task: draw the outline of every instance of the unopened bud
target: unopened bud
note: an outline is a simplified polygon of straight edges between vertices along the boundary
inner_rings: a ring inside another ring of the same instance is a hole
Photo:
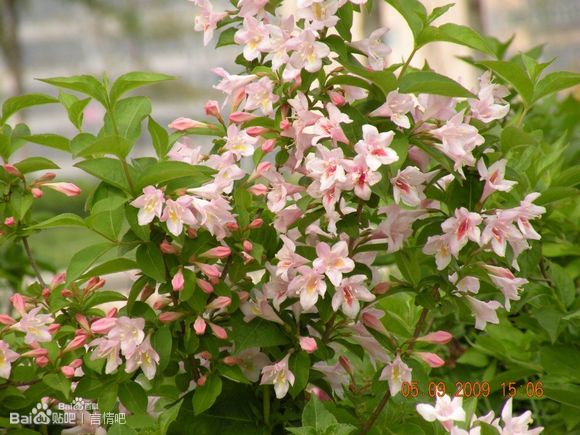
[[[179,292],[183,290],[185,282],[183,274],[181,270],[179,270],[173,277],[171,281],[172,287],[174,291]]]
[[[417,341],[427,342],[433,344],[445,344],[451,341],[453,337],[449,332],[440,330],[428,334],[424,336],[417,338]]]
[[[227,229],[233,232],[240,230],[239,229],[239,225],[235,222],[227,222],[225,226],[226,226]]]
[[[207,325],[204,319],[200,317],[197,317],[196,321],[194,323],[194,330],[196,334],[197,335],[201,335],[205,334],[206,329]]]
[[[222,309],[228,307],[231,303],[232,301],[230,297],[224,296],[218,296],[218,297],[208,304],[206,308],[209,310],[213,310]]]
[[[436,354],[429,352],[416,352],[414,353],[418,356],[431,367],[436,368],[443,366],[446,362],[440,357]]]
[[[35,359],[35,363],[37,366],[42,368],[47,366],[49,364],[49,360],[46,356],[42,356]]]
[[[308,353],[312,353],[316,351],[318,347],[315,339],[311,337],[300,337],[299,342],[301,349]]]
[[[248,240],[244,240],[243,243],[243,248],[247,253],[251,252],[253,248],[253,244]]]
[[[12,216],[5,218],[4,223],[6,226],[10,227],[14,226],[16,222],[14,217]]]
[[[165,254],[176,254],[179,252],[178,248],[174,246],[169,242],[167,240],[163,240],[160,244],[159,246],[161,251]]]
[[[228,337],[227,331],[222,327],[213,323],[209,323],[211,329],[214,335],[218,338],[224,340],[226,340]]]
[[[244,112],[235,112],[230,114],[229,119],[231,122],[236,123],[241,123],[249,121],[255,118],[256,118],[256,116],[252,114]]]
[[[183,313],[179,312],[164,312],[160,314],[159,314],[158,318],[160,322],[165,324],[173,322],[179,319],[183,316]]]
[[[11,317],[11,316],[4,314],[0,314],[0,324],[7,325],[12,325],[18,322]]]
[[[66,377],[70,379],[71,378],[74,376],[75,369],[73,367],[69,366],[62,366],[60,370]]]
[[[281,130],[285,130],[289,129],[292,125],[292,124],[289,119],[284,119],[280,122],[279,126]]]
[[[87,336],[83,334],[84,335],[80,335],[76,336],[65,348],[64,351],[65,353],[71,351],[75,350],[81,347],[85,344],[87,340]]]
[[[335,106],[339,107],[343,106],[346,102],[345,96],[340,93],[341,92],[333,91],[329,91],[328,94],[332,102]]]
[[[232,356],[227,356],[223,359],[223,363],[226,365],[231,366],[237,365],[239,361],[238,359]]]
[[[205,375],[203,375],[199,377],[196,383],[197,385],[198,386],[203,387],[205,384],[207,380],[207,376]]]
[[[31,189],[31,194],[32,192],[33,197],[37,199],[42,197],[43,195],[43,193],[41,189],[35,187]]]
[[[372,290],[373,293],[379,295],[385,294],[385,293],[389,291],[390,287],[391,286],[389,282],[382,282],[375,285],[375,286]]]
[[[205,280],[198,278],[196,280],[197,284],[202,291],[207,294],[211,294],[214,290],[213,285],[209,282]]]
[[[198,128],[203,128],[207,127],[207,124],[187,118],[183,117],[179,117],[172,122],[168,125],[169,128],[181,131]]]
[[[276,143],[275,139],[269,139],[265,141],[262,143],[261,148],[264,153],[268,153],[272,151],[275,147]]]
[[[5,171],[9,174],[13,176],[20,177],[22,177],[22,174],[18,168],[11,164],[4,164],[3,167]]]
[[[213,100],[208,100],[205,104],[204,108],[207,116],[211,116],[216,117],[221,116],[220,113],[219,103],[217,101]]]
[[[105,334],[109,332],[117,323],[117,319],[113,317],[105,317],[100,319],[93,322],[90,329],[93,333],[101,334]]]
[[[70,298],[73,294],[71,290],[64,288],[66,289],[62,289],[60,293],[62,297],[66,298]]]
[[[265,127],[257,126],[253,126],[246,129],[246,133],[250,136],[253,137],[257,137],[262,135],[270,131],[270,129]]]
[[[255,184],[248,188],[248,191],[252,194],[256,196],[263,196],[267,194],[269,190],[268,187],[263,184]]]
[[[261,218],[256,218],[249,224],[249,228],[252,229],[257,229],[263,226],[264,220]]]
[[[230,256],[232,251],[229,247],[225,246],[220,246],[212,248],[200,255],[202,257],[220,259],[226,258]]]

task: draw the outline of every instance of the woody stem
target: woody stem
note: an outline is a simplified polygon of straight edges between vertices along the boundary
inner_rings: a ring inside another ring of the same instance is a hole
[[[43,279],[39,268],[37,264],[32,255],[32,254],[28,241],[27,237],[22,237],[22,241],[26,254],[31,265],[33,269],[37,279],[43,288],[47,288],[48,286]]]

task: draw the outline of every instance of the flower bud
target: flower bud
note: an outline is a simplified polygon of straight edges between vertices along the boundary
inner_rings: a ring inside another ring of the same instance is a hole
[[[140,299],[140,301],[144,302],[155,292],[155,288],[154,286],[146,285],[141,292]]]
[[[207,376],[206,375],[202,375],[197,381],[196,384],[201,387],[204,386],[207,380]]]
[[[116,307],[112,308],[106,313],[106,317],[112,318],[117,316],[118,310],[119,309],[115,308]]]
[[[417,338],[417,341],[427,342],[433,344],[445,344],[451,341],[453,337],[449,332],[440,330],[428,334],[424,336]]]
[[[20,314],[24,314],[26,312],[25,307],[25,301],[23,296],[18,293],[16,293],[9,298],[11,302],[14,307]]]
[[[352,375],[353,374],[353,370],[352,366],[350,362],[346,357],[342,356],[339,357],[339,362],[341,366],[345,369],[346,372]]]
[[[362,312],[361,317],[362,322],[366,327],[374,329],[376,331],[381,333],[385,335],[388,334],[384,326],[378,317],[371,312],[366,310]]]
[[[183,274],[181,270],[179,270],[173,277],[171,281],[172,287],[174,291],[179,292],[183,290],[185,282]]]
[[[60,291],[62,297],[66,298],[70,298],[72,295],[73,294],[71,290],[69,289],[62,289],[61,292]]]
[[[268,187],[263,184],[256,184],[248,188],[248,191],[252,194],[256,196],[263,196],[267,194],[269,190]]]
[[[47,183],[43,184],[43,186],[64,194],[69,197],[77,196],[81,194],[81,189],[73,183],[63,182],[56,182],[54,183]]]
[[[43,195],[43,193],[41,189],[35,187],[31,189],[31,192],[34,198],[38,199],[42,197]]]
[[[236,123],[241,123],[249,121],[255,118],[256,118],[256,116],[252,114],[244,112],[234,112],[230,114],[229,119],[231,122]]]
[[[66,272],[60,272],[54,276],[51,282],[50,287],[53,289],[62,284],[66,281]]]
[[[168,127],[175,130],[182,131],[195,128],[202,128],[207,127],[207,124],[187,118],[183,117],[179,117],[170,123]]]
[[[62,366],[60,370],[66,377],[70,379],[71,378],[74,376],[74,372],[75,370],[73,367],[69,366]]]
[[[226,258],[230,256],[232,251],[229,247],[225,246],[220,246],[213,248],[200,255],[202,257],[220,259]]]
[[[105,334],[109,332],[117,323],[117,319],[113,317],[105,317],[100,319],[93,322],[90,329],[93,333],[101,334]]]
[[[233,232],[240,230],[239,229],[239,225],[235,222],[227,222],[225,226],[226,226],[227,229]]]
[[[48,329],[49,333],[52,335],[56,334],[60,329],[61,327],[61,325],[56,323],[54,323],[50,325],[49,324]]]
[[[256,173],[258,176],[262,176],[264,173],[269,171],[272,167],[272,163],[270,162],[265,161],[259,163],[256,168]]]
[[[6,314],[0,314],[0,324],[7,325],[12,325],[18,322],[12,318],[12,317]]]
[[[389,291],[390,287],[390,283],[388,282],[382,282],[375,285],[376,286],[372,289],[372,293],[379,295],[385,294],[385,293]]]
[[[164,312],[160,314],[159,314],[158,318],[160,322],[165,324],[174,322],[175,321],[179,319],[183,316],[183,313],[179,312]]]
[[[318,387],[313,385],[310,385],[307,390],[307,391],[321,401],[329,401],[332,399],[331,398],[325,391]]]
[[[215,336],[220,339],[225,340],[229,337],[228,336],[227,332],[224,328],[220,326],[210,322],[209,324],[212,331]]]
[[[264,153],[268,153],[272,151],[275,147],[276,143],[275,139],[269,139],[265,141],[262,143],[261,148]]]
[[[223,359],[223,363],[226,365],[231,366],[237,365],[239,361],[238,359],[232,356],[227,356]]]
[[[249,224],[249,228],[252,229],[256,229],[260,228],[263,224],[264,222],[262,218],[256,218]]]
[[[245,291],[240,291],[238,294],[240,301],[240,303],[246,302],[249,298],[250,296],[249,292]]]
[[[244,251],[249,252],[247,253],[251,252],[253,248],[253,244],[248,240],[244,240],[243,243],[243,247]]]
[[[200,317],[197,317],[196,321],[194,323],[194,330],[197,335],[201,335],[205,334],[207,324],[206,323],[204,319]]]
[[[436,368],[443,366],[445,363],[445,361],[437,355],[433,353],[429,352],[416,352],[414,353],[418,356],[431,367]]]
[[[18,168],[11,164],[4,164],[3,167],[5,171],[9,174],[13,176],[20,177],[22,177],[22,174]]]
[[[74,360],[69,364],[69,365],[75,369],[81,367],[83,362],[82,359],[78,358]]]
[[[213,293],[214,289],[211,283],[205,280],[198,278],[196,280],[197,284],[202,291],[207,294],[209,294]]]
[[[196,264],[205,275],[211,278],[214,277],[214,278],[218,278],[221,276],[221,272],[217,266],[215,265],[211,265],[203,263],[196,263]]]
[[[87,319],[84,315],[80,313],[76,313],[75,316],[75,318],[78,323],[82,328],[86,330],[90,330],[90,326]]]
[[[22,354],[21,356],[26,357],[38,358],[41,357],[47,357],[48,355],[48,351],[47,349],[38,347],[38,348],[33,349]]]
[[[285,118],[286,119],[281,120],[279,127],[281,130],[285,130],[289,129],[292,125],[292,124],[289,120]]]
[[[37,366],[42,368],[47,366],[49,364],[49,360],[46,356],[42,356],[35,359],[35,363]]]
[[[36,180],[35,179],[35,184],[43,184],[46,182],[54,180],[56,178],[56,174],[51,172],[48,172],[44,174]]]
[[[224,296],[218,296],[218,297],[208,304],[206,308],[209,310],[213,310],[222,309],[228,307],[231,303],[232,302],[230,297]]]
[[[159,246],[161,251],[165,254],[177,254],[179,251],[179,249],[166,240],[163,240],[160,244]]]
[[[317,344],[315,339],[311,337],[300,337],[299,342],[301,349],[308,353],[312,353],[317,350]]]
[[[270,129],[265,127],[259,126],[253,126],[246,129],[246,133],[250,136],[253,137],[257,137],[262,135],[270,131]]]
[[[220,111],[218,102],[214,100],[208,100],[205,104],[204,109],[207,116],[211,116],[216,117],[220,116]]]
[[[65,348],[63,352],[67,352],[75,350],[81,347],[85,344],[87,340],[87,336],[83,334],[84,335],[79,335],[69,342],[69,343]]]
[[[14,217],[12,216],[5,218],[4,223],[6,226],[10,227],[14,226],[16,222]]]
[[[333,91],[329,91],[328,94],[330,98],[330,99],[335,106],[339,107],[343,106],[346,102],[345,96],[340,93],[341,92]]]

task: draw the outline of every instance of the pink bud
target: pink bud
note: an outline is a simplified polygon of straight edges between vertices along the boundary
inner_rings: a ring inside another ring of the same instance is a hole
[[[17,293],[10,297],[10,300],[14,307],[20,314],[24,314],[26,312],[25,307],[25,301],[23,296]]]
[[[263,225],[264,221],[264,220],[260,218],[256,218],[249,224],[249,228],[252,229],[257,229],[261,227]]]
[[[234,91],[231,95],[232,99],[231,110],[232,112],[236,112],[239,106],[246,96],[245,89],[245,87],[240,87]]]
[[[417,341],[427,342],[433,344],[445,344],[451,341],[453,337],[449,332],[440,330],[428,334],[424,336],[417,338]]]
[[[18,322],[8,315],[4,314],[0,314],[0,323],[4,325],[12,325]]]
[[[217,266],[215,265],[211,265],[203,263],[196,263],[196,264],[205,275],[211,278],[214,277],[214,278],[218,278],[221,276],[221,272]]]
[[[174,276],[171,281],[172,287],[174,291],[179,292],[183,290],[185,282],[183,274],[180,269]]]
[[[203,376],[200,376],[196,383],[197,385],[198,386],[203,387],[205,385],[207,378],[207,376],[205,375],[201,375]]]
[[[66,272],[60,272],[53,277],[50,287],[53,288],[53,289],[66,281]]]
[[[346,100],[344,96],[340,93],[336,91],[329,91],[328,94],[333,104],[339,107],[343,106],[346,102]]]
[[[256,116],[252,114],[244,112],[234,112],[230,114],[229,119],[231,122],[236,123],[241,123],[249,121],[255,118],[256,118]]]
[[[305,352],[310,353],[311,353],[317,350],[317,344],[315,339],[310,337],[300,337],[299,342],[300,346]]]
[[[177,320],[183,316],[183,313],[179,312],[164,312],[160,314],[159,314],[158,318],[160,322],[165,324],[173,322]]]
[[[243,249],[247,252],[251,252],[253,248],[253,244],[248,240],[244,240],[243,243]]]
[[[16,222],[14,217],[12,216],[5,218],[4,223],[6,226],[10,227],[14,226]]]
[[[239,225],[235,222],[227,222],[225,226],[226,226],[227,229],[233,232],[240,230],[239,229]]]
[[[42,184],[46,182],[51,181],[56,178],[56,174],[51,172],[48,172],[44,174],[35,181],[36,184]]]
[[[49,360],[47,357],[43,356],[35,359],[35,362],[38,367],[45,367],[49,364]]]
[[[346,372],[352,375],[353,373],[353,369],[351,364],[349,360],[344,356],[340,356],[339,358],[339,362],[341,366],[345,369]]]
[[[207,324],[206,323],[204,319],[200,317],[197,317],[196,321],[194,323],[194,330],[197,335],[201,335],[205,334]]]
[[[212,331],[215,336],[220,339],[225,340],[229,337],[226,330],[220,326],[210,322],[209,324]]]
[[[218,297],[208,304],[206,308],[209,310],[213,310],[222,309],[228,307],[231,303],[231,298],[226,296],[218,296]]]
[[[87,319],[84,315],[80,313],[76,313],[75,316],[75,318],[81,327],[86,330],[90,330],[90,326]]]
[[[109,332],[117,323],[117,319],[113,317],[107,317],[99,319],[93,322],[90,328],[92,332],[99,334],[105,334]]]
[[[11,164],[6,164],[3,166],[5,171],[9,174],[17,177],[21,177],[23,175],[22,174],[18,168]]]
[[[169,242],[167,240],[163,240],[159,246],[161,251],[166,254],[176,254],[180,251],[179,250]]]
[[[275,139],[269,139],[265,141],[264,142],[261,146],[261,148],[264,153],[268,153],[272,151],[274,148],[276,144],[276,143]]]
[[[44,348],[36,348],[34,349],[26,352],[21,355],[24,357],[34,357],[32,358],[44,357],[48,356],[48,350]]]
[[[179,117],[169,124],[168,127],[176,130],[181,131],[196,128],[200,128],[207,127],[207,124],[187,118],[183,117]]]
[[[79,335],[69,342],[69,344],[65,347],[64,352],[72,351],[84,346],[87,340],[87,336],[83,334],[84,335]]]
[[[202,257],[211,258],[222,259],[230,256],[232,251],[229,247],[225,246],[219,246],[211,249],[200,255]]]
[[[256,196],[263,196],[267,194],[269,190],[268,187],[262,184],[256,184],[248,188],[248,191],[252,194]]]
[[[154,293],[155,293],[155,287],[148,285],[146,285],[143,289],[140,296],[140,301],[144,302],[145,301]]]
[[[202,351],[196,356],[199,356],[201,359],[210,360],[212,359],[212,354],[208,351]]]
[[[85,290],[85,294],[103,287],[105,285],[106,281],[103,279],[99,277],[93,277],[86,283]]]
[[[236,358],[232,356],[227,356],[223,359],[223,363],[229,366],[233,366],[238,364],[239,362],[240,361]]]
[[[167,299],[157,299],[153,304],[153,308],[157,310],[163,309],[165,307],[169,304],[169,300]]]
[[[70,298],[72,295],[72,291],[69,289],[62,289],[60,293],[61,293],[61,297],[62,296],[65,298]]]
[[[115,308],[116,307],[112,308],[106,313],[106,317],[112,318],[117,316],[118,310],[119,309]]]
[[[217,101],[213,100],[208,100],[205,104],[204,108],[207,116],[212,116],[216,117],[221,114],[220,113],[219,105]]]
[[[257,137],[262,135],[265,133],[270,131],[270,129],[260,126],[253,126],[246,129],[246,133],[250,136],[253,137]]]
[[[41,295],[44,299],[48,299],[50,296],[52,292],[49,288],[45,288],[41,290]]]
[[[431,159],[430,155],[428,154],[420,148],[416,146],[411,146],[408,151],[408,158],[420,167],[422,171],[427,171],[430,163]]]
[[[240,291],[238,294],[239,298],[241,303],[246,302],[249,298],[250,296],[249,292],[245,291]]]
[[[265,161],[259,163],[256,168],[256,173],[259,175],[263,175],[264,173],[269,171],[272,167],[272,163],[270,162]]]
[[[198,233],[196,229],[192,227],[189,227],[186,232],[187,237],[191,239],[195,239],[196,238]]]
[[[443,366],[445,363],[445,361],[437,355],[433,353],[429,352],[415,352],[416,356],[417,355],[425,362],[431,367],[435,368]]]
[[[285,118],[280,122],[279,126],[281,130],[285,130],[289,129],[292,125],[290,121],[289,120]]]
[[[81,367],[83,363],[82,359],[78,358],[74,360],[69,364],[69,365],[75,369]]]
[[[52,335],[56,334],[60,329],[61,327],[61,325],[56,323],[54,323],[50,325],[49,324],[48,329],[49,333]]]
[[[66,182],[56,182],[54,183],[46,183],[42,186],[44,186],[64,194],[67,196],[71,197],[80,195],[81,191],[79,187],[72,183]]]
[[[43,195],[43,193],[41,189],[35,187],[31,189],[31,194],[32,192],[33,197],[37,199],[42,197]]]
[[[366,326],[375,330],[385,335],[387,334],[387,330],[382,323],[379,318],[378,318],[369,311],[363,311],[361,317],[362,323]]]
[[[253,261],[254,259],[255,258],[247,253],[248,252],[243,251],[245,252],[241,252],[240,254],[242,257],[245,264],[247,264]]]
[[[318,400],[323,401],[327,401],[331,400],[331,398],[325,391],[318,387],[313,385],[311,385],[307,390],[308,392],[318,398]]]
[[[391,285],[390,284],[389,282],[380,282],[382,283],[378,283],[372,290],[373,293],[379,295],[385,294],[389,290]]]
[[[209,294],[213,293],[214,289],[212,284],[209,282],[205,280],[198,278],[196,280],[197,284],[204,293]]]
[[[74,376],[74,372],[75,370],[73,367],[69,366],[62,366],[60,370],[67,378],[71,378]]]

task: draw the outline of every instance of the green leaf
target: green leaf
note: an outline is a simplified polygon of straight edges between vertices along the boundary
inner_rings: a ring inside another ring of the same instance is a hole
[[[541,349],[540,354],[542,365],[549,375],[563,376],[575,382],[580,382],[580,374],[578,371],[578,361],[580,361],[580,350],[568,345],[567,346],[560,345],[556,346],[546,346]]]
[[[94,231],[112,240],[118,240],[121,229],[125,220],[124,211],[124,204],[111,210],[108,210],[91,214],[86,220],[86,224]]]
[[[92,101],[90,97],[82,99],[77,98],[76,96],[71,94],[65,93],[61,91],[59,94],[59,98],[60,102],[64,105],[67,111],[68,117],[71,122],[79,131],[82,130],[82,124],[84,116],[84,110],[90,101]]]
[[[236,44],[234,38],[235,34],[238,30],[237,27],[231,27],[221,32],[215,48],[217,48],[230,45],[234,45]]]
[[[106,303],[120,301],[124,301],[127,299],[126,296],[121,293],[114,291],[101,290],[94,293],[85,301],[84,306],[85,310],[93,307],[99,305]]]
[[[63,374],[60,373],[56,374],[48,374],[43,377],[43,382],[54,390],[62,392],[65,397],[69,400],[71,393],[71,379],[66,378]]]
[[[172,422],[176,420],[183,402],[183,400],[181,400],[175,404],[162,412],[159,416],[158,420],[159,426],[159,430],[162,435],[168,433],[168,429]]]
[[[143,388],[137,383],[133,381],[127,382],[119,385],[119,398],[122,404],[130,411],[134,413],[145,412],[148,403],[147,394]]]
[[[107,106],[107,99],[106,90],[102,83],[93,76],[85,75],[78,75],[80,76],[60,77],[42,79],[38,79],[41,81],[57,87],[76,91],[92,97],[104,105]]]
[[[87,279],[95,276],[99,276],[122,272],[130,270],[138,269],[138,265],[135,261],[125,258],[115,258],[94,267],[82,276],[82,279]]]
[[[0,118],[0,125],[4,124],[13,114],[25,108],[40,105],[53,103],[57,103],[58,100],[50,96],[42,94],[28,94],[9,98],[3,103],[2,110],[2,115]]]
[[[312,427],[319,433],[324,432],[328,427],[337,423],[337,418],[325,408],[323,403],[314,396],[312,396],[304,408],[302,416],[302,425]]]
[[[289,363],[289,368],[296,378],[294,384],[290,386],[289,392],[292,397],[295,397],[303,391],[308,382],[311,363],[310,364],[310,359],[307,353],[303,351],[291,355]]]
[[[232,317],[232,327],[230,337],[235,344],[236,353],[248,348],[257,346],[262,347],[267,347],[283,345],[289,343],[289,339],[280,329],[277,325],[273,323],[260,318],[257,318],[248,323],[244,322],[241,317]]]
[[[159,328],[155,333],[152,338],[152,346],[157,352],[160,358],[157,370],[157,373],[162,373],[167,366],[171,357],[172,343],[173,338],[170,329],[166,326]]]
[[[351,29],[353,24],[353,8],[351,3],[347,2],[341,7],[340,7],[336,13],[339,19],[335,27],[340,36],[347,41],[351,41],[352,39]]]
[[[189,177],[191,187],[200,185],[211,180],[211,176],[216,172],[208,167],[191,165],[184,162],[174,161],[159,162],[145,171],[137,181],[139,190],[148,185],[155,185],[159,186],[165,184],[170,181],[185,177]]]
[[[109,387],[112,383],[112,381],[104,382],[100,379],[94,377],[84,376],[79,382],[75,390],[75,396],[83,398],[92,399],[97,399],[103,390]]]
[[[138,220],[138,214],[139,210],[135,207],[129,204],[127,204],[125,208],[125,215],[127,220],[134,234],[142,240],[146,242],[150,240],[150,227],[147,225],[139,225]]]
[[[556,92],[576,86],[580,84],[580,73],[566,72],[559,71],[561,72],[555,72],[548,74],[538,82],[534,95],[534,102],[546,96]]]
[[[119,160],[105,157],[93,159],[85,160],[75,164],[74,166],[104,181],[109,184],[118,188],[126,192],[130,192],[130,188],[129,188],[122,164]]]
[[[123,158],[127,156],[130,151],[132,145],[130,141],[120,136],[106,136],[99,138],[78,152],[74,153],[78,156],[85,157],[96,155],[108,154],[117,156]]]
[[[55,169],[61,169],[58,165],[52,161],[46,158],[42,157],[31,157],[14,164],[15,167],[19,169],[20,172],[24,174],[38,171],[42,170]]]
[[[427,20],[428,24],[434,21],[438,18],[442,16],[450,9],[455,5],[454,3],[450,3],[439,7],[435,7],[432,11]]]
[[[162,127],[151,117],[149,117],[148,126],[148,130],[152,139],[152,143],[157,155],[160,159],[165,157],[169,149],[169,136],[167,131]]]
[[[453,80],[445,76],[429,71],[418,71],[405,74],[400,81],[399,86],[399,92],[404,93],[423,93],[453,97],[458,97],[475,98],[475,95]]]
[[[17,191],[12,193],[9,204],[15,217],[19,220],[23,220],[26,215],[30,209],[33,203],[34,199],[31,193],[25,192]]]
[[[75,214],[71,213],[63,213],[48,219],[42,222],[33,225],[27,228],[27,230],[34,230],[50,228],[61,227],[86,227],[84,220]]]
[[[137,264],[144,274],[154,279],[158,282],[166,282],[166,274],[163,256],[158,246],[153,243],[142,244],[137,250],[136,255]]]
[[[119,423],[115,423],[108,428],[107,433],[109,435],[138,435],[139,432],[138,432],[126,423],[123,424]]]
[[[115,246],[109,242],[101,243],[89,246],[76,253],[71,259],[67,271],[67,284],[69,284],[75,280],[93,264],[107,252]]]
[[[175,77],[164,74],[149,72],[138,72],[133,72],[127,73],[118,77],[111,87],[110,96],[111,103],[114,103],[125,93],[135,88],[153,85],[161,82],[175,79]]]
[[[151,112],[151,103],[148,98],[139,96],[135,97],[131,97],[120,100],[115,104],[113,111],[113,115],[116,125],[112,126],[109,113],[105,118],[105,126],[104,130],[111,135],[117,135],[127,140],[131,146],[135,143],[140,136],[141,132],[141,126],[142,122]],[[131,149],[121,149],[122,153],[121,156],[126,157]]]
[[[117,402],[118,390],[118,385],[115,383],[111,383],[108,387],[101,392],[98,397],[98,407],[100,412],[108,412],[112,411],[114,407]]]
[[[416,40],[423,29],[427,19],[427,11],[421,2],[417,0],[385,0],[391,5],[401,14],[409,26],[413,35]]]
[[[519,93],[526,104],[530,105],[532,102],[534,94],[534,86],[531,80],[521,66],[514,62],[502,61],[481,61],[480,64],[486,67],[512,85]]]
[[[199,415],[211,407],[215,402],[222,390],[222,379],[215,373],[208,376],[204,385],[202,386],[198,386],[194,391],[192,401],[194,413],[195,415]]]
[[[46,133],[46,134],[29,135],[23,138],[27,141],[66,152],[70,152],[70,141],[65,137],[55,134]]]
[[[558,295],[563,304],[567,307],[573,303],[576,296],[576,288],[571,277],[569,277],[565,269],[559,265],[553,262],[549,262],[549,275],[554,282],[556,289]]]
[[[465,46],[490,55],[495,57],[495,50],[490,44],[489,40],[471,28],[469,27],[452,23],[448,23],[438,27],[431,27],[427,29],[422,33],[421,38],[422,45],[428,42],[435,41],[446,41]]]

